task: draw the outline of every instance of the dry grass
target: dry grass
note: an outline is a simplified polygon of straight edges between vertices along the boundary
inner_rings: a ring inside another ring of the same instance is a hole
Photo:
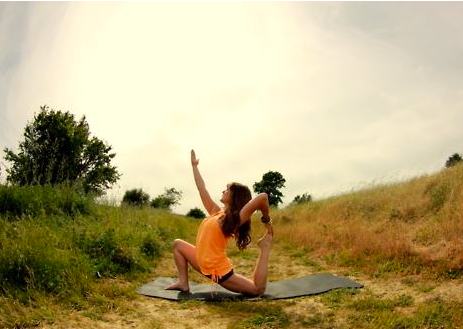
[[[410,181],[386,186],[373,187],[356,192],[306,204],[275,211],[276,222],[281,223],[278,227],[278,233],[283,241],[292,245],[304,245],[317,257],[331,256],[342,263],[365,265],[366,261],[371,262],[370,271],[377,271],[384,262],[394,262],[396,267],[393,271],[420,273],[420,272],[445,274],[462,272],[463,268],[463,197],[462,189],[463,177],[463,166],[459,165],[430,176],[419,177]]]

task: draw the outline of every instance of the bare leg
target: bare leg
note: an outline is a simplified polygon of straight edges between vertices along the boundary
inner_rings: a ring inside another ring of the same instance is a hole
[[[266,224],[267,231],[265,235],[259,240],[258,245],[260,249],[259,257],[254,271],[253,280],[251,280],[239,274],[234,274],[227,280],[220,285],[231,291],[238,292],[246,295],[257,296],[263,294],[266,288],[268,271],[268,264],[270,253],[273,236],[273,229],[270,223]]]
[[[200,271],[197,263],[196,256],[196,250],[195,246],[180,239],[176,239],[173,244],[173,249],[174,257],[176,265],[178,272],[178,281],[164,288],[167,290],[179,290],[185,292],[189,292],[188,271],[188,264],[190,264],[195,270]]]

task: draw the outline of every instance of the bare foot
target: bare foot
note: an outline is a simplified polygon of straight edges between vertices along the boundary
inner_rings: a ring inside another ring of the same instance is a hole
[[[189,285],[187,284],[182,284],[179,282],[177,282],[165,287],[164,289],[167,290],[179,290],[184,293],[189,293]]]
[[[267,223],[265,224],[267,231],[263,237],[258,241],[258,244],[259,248],[264,249],[270,249],[271,247],[272,242],[273,238],[273,228],[270,223]]]

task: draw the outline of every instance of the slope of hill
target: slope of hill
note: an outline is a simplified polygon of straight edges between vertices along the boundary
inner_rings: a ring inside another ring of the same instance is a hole
[[[463,165],[459,165],[441,171],[435,174],[416,178],[409,181],[364,189],[359,191],[277,211],[277,222],[282,224],[277,228],[282,240],[293,245],[303,245],[315,255],[335,259],[338,263],[361,268],[365,271],[374,272],[388,271],[404,273],[423,273],[452,278],[462,276],[463,269]]]
[[[117,207],[91,204],[77,196],[75,201],[66,199],[57,206],[49,206],[57,197],[50,196],[51,191],[7,191],[0,185],[0,206],[8,207],[15,205],[16,213],[3,212],[0,216],[0,328],[127,328],[297,328],[310,326],[316,328],[463,328],[463,208],[463,164],[434,174],[399,183],[372,187],[354,192],[283,209],[273,209],[275,236],[269,268],[269,280],[282,279],[317,272],[329,272],[349,276],[365,285],[360,291],[338,290],[326,294],[283,301],[264,301],[235,303],[171,302],[139,296],[134,292],[137,287],[156,276],[176,276],[176,271],[170,248],[172,239],[181,238],[193,243],[200,222],[160,210]],[[258,252],[255,242],[263,232],[258,213],[252,217],[253,242],[246,251],[240,253],[230,240],[229,255],[239,273],[251,277]],[[192,281],[206,280],[200,274],[190,271]],[[32,211],[22,212],[21,207],[30,203],[34,199]],[[39,197],[40,192],[47,194],[46,198]]]

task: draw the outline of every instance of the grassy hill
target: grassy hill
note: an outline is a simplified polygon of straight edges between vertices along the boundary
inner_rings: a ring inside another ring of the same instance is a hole
[[[108,280],[122,280],[128,282],[136,282],[146,280],[149,274],[156,266],[159,259],[166,250],[170,250],[170,241],[179,236],[187,236],[195,231],[196,223],[182,216],[161,210],[99,205],[68,187],[54,188],[48,186],[14,187],[0,186],[0,327],[24,327],[33,326],[45,320],[51,320],[70,309],[87,309],[99,305],[111,304],[114,296],[133,294],[130,290],[108,285]]]
[[[388,271],[405,274],[424,273],[438,277],[461,277],[463,268],[463,165],[458,165],[435,174],[421,177],[404,182],[382,186],[374,186],[363,190],[281,210],[277,212],[278,231],[284,241],[291,244],[304,246],[315,255],[332,258],[339,264],[354,266],[371,273]]]
[[[463,166],[459,165],[437,173],[394,184],[372,187],[359,191],[309,203],[271,211],[275,221],[275,240],[269,267],[269,279],[273,280],[324,271],[350,276],[366,286],[359,291],[337,290],[326,294],[285,301],[229,303],[186,302],[174,303],[138,296],[133,290],[158,275],[177,275],[169,247],[176,237],[193,242],[199,222],[167,211],[99,205],[68,188],[33,187],[21,188],[0,186],[0,328],[79,328],[83,326],[103,328],[164,328],[169,323],[177,327],[214,328],[296,328],[308,326],[318,328],[463,328],[463,238]],[[258,253],[254,242],[243,254],[230,242],[229,254],[238,272],[250,276]],[[253,219],[253,241],[257,241],[263,231],[257,213]],[[204,280],[200,275],[192,272],[191,280]]]

